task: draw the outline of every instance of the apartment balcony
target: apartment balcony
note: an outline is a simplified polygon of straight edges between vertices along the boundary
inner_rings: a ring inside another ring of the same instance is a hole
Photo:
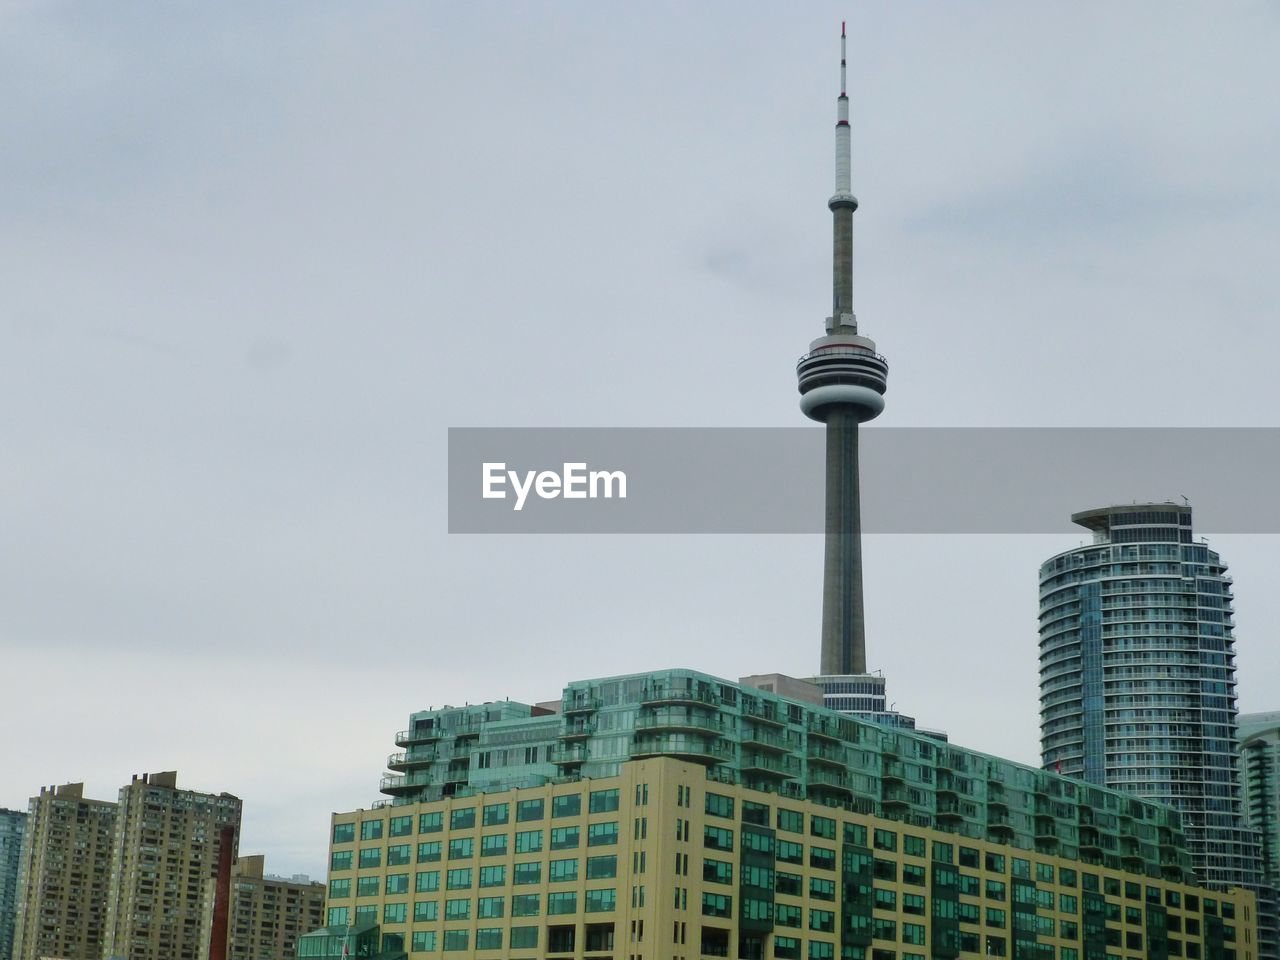
[[[881,778],[886,784],[891,783],[905,783],[905,766],[899,761],[890,760],[886,759],[883,764]]]
[[[827,743],[821,742],[815,742],[811,740],[808,746],[806,754],[808,759],[811,763],[820,763],[835,767],[843,768],[847,766],[845,750],[841,747],[834,747]]]
[[[881,803],[886,811],[899,812],[912,805],[906,789],[902,785],[889,783],[883,786],[881,793]]]
[[[422,727],[398,732],[395,736],[396,746],[407,747],[419,744],[425,744],[434,742],[440,739],[443,734],[439,727]]]
[[[601,705],[601,701],[598,697],[582,696],[564,700],[562,706],[562,715],[569,716],[593,712],[599,709]]]
[[[744,702],[742,712],[744,716],[758,722],[762,722],[781,727],[786,727],[787,721],[785,714],[780,714],[773,702],[751,704],[750,702]]]
[[[988,812],[987,825],[988,832],[992,834],[1007,837],[1013,835],[1015,832],[1012,822],[1007,813]]]
[[[394,753],[388,756],[387,765],[388,769],[400,771],[408,771],[428,767],[436,761],[437,755],[434,750],[418,751],[410,750],[406,752]]]
[[[1035,825],[1034,830],[1035,838],[1037,843],[1047,842],[1051,841],[1056,843],[1060,838],[1056,822],[1051,817],[1043,816],[1035,816],[1034,821]]]
[[[719,701],[713,691],[705,689],[659,685],[646,688],[641,696],[641,704],[645,706],[672,705],[698,705],[719,706]]]
[[[811,766],[806,775],[806,782],[810,790],[821,790],[841,793],[851,797],[854,793],[852,782],[847,773],[826,769],[816,769]]]
[[[569,723],[558,736],[561,741],[567,741],[587,739],[594,735],[596,728],[594,721],[586,720]]]
[[[413,794],[431,782],[429,778],[420,774],[410,774],[406,775],[394,774],[384,774],[380,782],[380,792],[392,797],[403,796]]]
[[[835,722],[829,722],[827,718],[819,718],[810,716],[806,725],[806,730],[811,738],[818,737],[836,743],[841,743],[844,739],[837,733]]]
[[[743,731],[741,738],[743,744],[760,749],[789,754],[798,746],[788,738],[771,729],[763,729],[752,725],[751,729]]]
[[[549,758],[552,763],[558,766],[580,764],[588,760],[588,751],[586,743],[557,743],[549,748]]]
[[[757,752],[744,752],[741,764],[741,769],[744,773],[772,776],[783,778],[790,778],[799,775],[799,766],[795,758],[788,755],[773,755]]]
[[[680,714],[668,711],[642,713],[637,719],[634,729],[648,731],[677,731],[698,733],[707,732],[719,736],[725,732],[724,725],[718,715],[690,713]]]
[[[948,797],[938,794],[935,816],[940,822],[953,822],[965,818],[959,802],[954,796]]]
[[[631,760],[659,756],[674,756],[709,765],[722,763],[733,758],[732,748],[714,738],[673,734],[640,735],[636,734],[631,749]]]

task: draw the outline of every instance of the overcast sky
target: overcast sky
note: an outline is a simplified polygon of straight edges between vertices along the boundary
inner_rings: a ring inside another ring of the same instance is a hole
[[[445,533],[446,428],[490,425],[801,426],[792,366],[829,312],[832,154],[840,20],[851,21],[857,316],[892,364],[884,426],[1277,426],[1280,115],[1280,8],[1273,3],[893,4],[0,3],[0,481],[1,805],[21,808],[40,785],[83,779],[91,796],[109,797],[136,772],[177,768],[181,785],[235,793],[246,801],[242,851],[267,853],[270,872],[324,874],[329,812],[368,805],[410,711],[448,702],[556,697],[566,680],[683,665],[725,676],[817,669],[821,576],[820,537],[463,537]],[[1061,536],[871,536],[865,546],[869,663],[886,671],[896,706],[965,746],[1037,762],[1036,578],[1038,562],[1081,541],[1066,518],[1095,503],[1063,502]],[[1236,576],[1241,709],[1280,709],[1276,537],[1210,536]],[[1188,493],[1171,489],[1114,491],[1118,502]]]

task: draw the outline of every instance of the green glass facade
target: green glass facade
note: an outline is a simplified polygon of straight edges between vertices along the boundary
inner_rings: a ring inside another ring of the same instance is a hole
[[[1163,805],[945,743],[910,731],[896,730],[690,670],[669,670],[569,683],[557,711],[507,701],[415,713],[395,741],[405,750],[390,757],[381,790],[397,804],[616,775],[625,761],[658,756],[674,757],[704,765],[708,780],[822,804],[1089,863],[1175,881],[1191,877],[1179,815]]]
[[[1260,937],[1263,957],[1280,955],[1280,860],[1280,711],[1239,715],[1238,739],[1240,744],[1243,788],[1243,803],[1246,821],[1260,836],[1265,886],[1259,893]]]

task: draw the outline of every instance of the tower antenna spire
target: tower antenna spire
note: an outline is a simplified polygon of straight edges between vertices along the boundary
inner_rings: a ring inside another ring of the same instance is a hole
[[[835,191],[827,203],[833,217],[833,311],[826,321],[826,335],[812,342],[808,353],[796,365],[802,412],[826,425],[826,509],[821,666],[823,677],[862,675],[866,673],[858,464],[858,425],[874,418],[883,410],[888,370],[886,359],[876,353],[875,342],[859,334],[852,303],[852,219],[859,204],[851,189],[851,142],[847,80],[847,26],[842,21],[840,94],[837,101]]]

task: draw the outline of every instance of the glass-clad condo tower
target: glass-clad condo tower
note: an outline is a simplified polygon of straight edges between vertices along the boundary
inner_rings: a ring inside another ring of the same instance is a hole
[[[1170,804],[1183,814],[1193,866],[1204,883],[1218,887],[1259,884],[1257,836],[1243,826],[1236,735],[1235,653],[1232,632],[1232,582],[1218,554],[1193,537],[1191,507],[1164,502],[1098,508],[1075,514],[1072,521],[1094,532],[1092,543],[1053,556],[1040,567],[1039,635],[1042,761],[1046,769]]]

